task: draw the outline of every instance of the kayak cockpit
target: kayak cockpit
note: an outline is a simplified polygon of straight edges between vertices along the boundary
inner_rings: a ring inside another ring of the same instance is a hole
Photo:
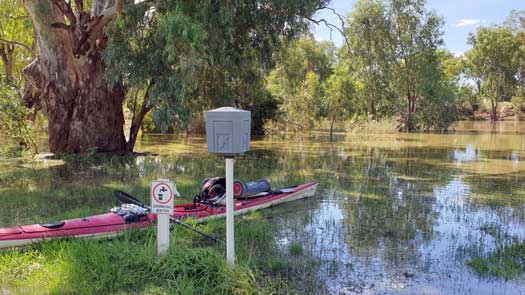
[[[105,214],[92,216],[90,217],[79,218],[63,221],[54,222],[42,224],[25,225],[18,227],[25,233],[32,233],[47,232],[63,230],[74,230],[86,228],[94,228],[98,227],[107,226],[121,225],[125,223],[122,217],[116,214],[112,213],[107,213]]]
[[[58,222],[53,222],[38,224],[41,226],[46,228],[53,229],[59,228],[65,225],[65,221],[56,221]]]

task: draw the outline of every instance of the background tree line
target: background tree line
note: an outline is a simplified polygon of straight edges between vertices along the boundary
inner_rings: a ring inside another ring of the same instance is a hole
[[[394,120],[397,129],[403,131],[430,130],[446,130],[452,122],[479,109],[482,105],[490,105],[491,120],[497,120],[498,104],[503,101],[513,102],[517,108],[522,108],[525,92],[525,12],[513,11],[504,23],[480,28],[468,38],[471,50],[457,57],[445,49],[443,38],[444,20],[428,8],[425,0],[359,0],[350,14],[341,17],[342,29],[316,17],[316,12],[329,7],[327,1],[259,1],[249,2],[194,1],[190,2],[97,0],[88,2],[81,1],[47,0],[30,1],[6,0],[0,4],[0,126],[23,145],[36,146],[31,129],[38,109],[47,122],[51,150],[55,152],[81,152],[93,149],[101,151],[131,152],[140,131],[159,132],[187,130],[202,132],[204,110],[230,104],[253,111],[253,133],[265,133],[272,126],[282,130],[309,130],[324,125],[332,129],[342,122]],[[339,48],[330,42],[318,42],[307,30],[313,24],[327,25],[344,35],[344,44]],[[122,129],[124,113],[130,125],[125,138]]]
[[[517,109],[523,108],[524,90],[523,76],[525,45],[525,12],[513,11],[503,24],[477,28],[477,32],[470,35],[468,41],[472,48],[464,54],[455,56],[444,47],[443,36],[443,20],[427,8],[424,0],[363,0],[356,3],[352,12],[344,20],[345,44],[340,48],[334,48],[330,42],[317,42],[310,34],[292,42],[278,58],[277,67],[267,76],[268,88],[280,104],[278,121],[289,128],[309,129],[327,119],[332,127],[337,120],[364,121],[373,119],[396,118],[396,129],[404,131],[427,130],[444,131],[455,121],[462,117],[470,117],[484,104],[490,105],[491,120],[497,120],[498,102],[504,101],[513,102]]]

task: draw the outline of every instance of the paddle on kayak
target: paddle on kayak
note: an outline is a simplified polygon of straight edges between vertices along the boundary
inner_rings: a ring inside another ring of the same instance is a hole
[[[151,211],[150,207],[140,201],[129,194],[125,192],[117,190],[115,190],[114,193],[114,197],[121,202],[124,203],[134,204],[146,209],[146,210]],[[200,230],[190,225],[170,216],[170,220],[177,224],[182,226],[195,232],[202,235],[207,238],[213,241],[218,242],[224,243],[223,241]]]

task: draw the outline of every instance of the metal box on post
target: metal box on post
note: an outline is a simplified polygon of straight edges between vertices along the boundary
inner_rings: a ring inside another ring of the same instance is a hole
[[[226,199],[226,252],[227,260],[230,265],[234,265],[235,256],[234,251],[234,211],[233,184],[234,156],[245,152],[250,149],[250,140],[251,112],[231,107],[224,107],[212,110],[206,112],[206,132],[208,148],[208,152],[224,155],[225,159]]]
[[[212,110],[206,112],[206,132],[208,148],[208,152],[212,153],[221,154],[227,156],[231,156],[244,153],[250,149],[251,113],[248,111],[231,107],[224,107]]]

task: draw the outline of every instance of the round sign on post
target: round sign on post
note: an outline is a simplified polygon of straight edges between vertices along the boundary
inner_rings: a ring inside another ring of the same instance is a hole
[[[171,214],[173,209],[174,203],[174,183],[170,181],[162,180],[156,180],[151,182],[151,205],[152,213],[157,214]]]
[[[157,231],[158,243],[158,256],[165,254],[169,246],[169,216],[173,213],[174,201],[174,197],[177,193],[174,183],[168,180],[160,179],[151,182],[151,211],[153,214],[157,214],[157,225],[158,233]]]

